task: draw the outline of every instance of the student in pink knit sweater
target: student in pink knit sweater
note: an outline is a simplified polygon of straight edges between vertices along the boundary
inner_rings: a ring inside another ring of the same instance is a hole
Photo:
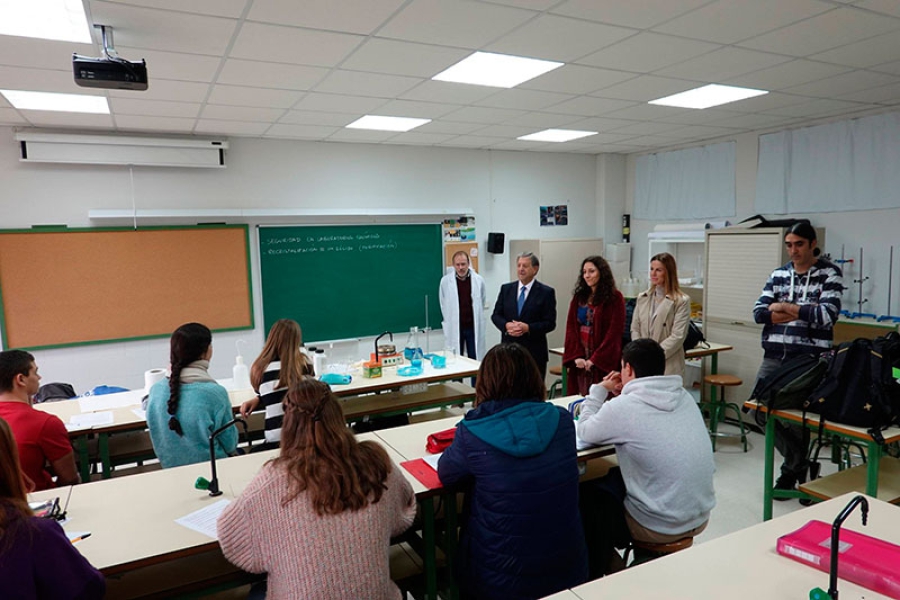
[[[381,446],[371,441],[358,442],[345,423],[340,404],[327,385],[312,378],[303,378],[285,394],[280,455],[265,464],[240,497],[228,506],[218,520],[218,541],[227,560],[250,573],[268,573],[267,599],[315,598],[319,600],[344,599],[399,600],[402,593],[389,577],[389,539],[410,527],[416,511],[412,488]]]

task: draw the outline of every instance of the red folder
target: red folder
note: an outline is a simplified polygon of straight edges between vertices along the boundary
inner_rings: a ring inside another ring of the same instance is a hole
[[[441,488],[442,484],[435,469],[430,466],[424,459],[419,458],[401,463],[400,466],[404,468],[429,490]]]
[[[894,599],[900,599],[900,546],[844,528],[840,533],[840,546],[838,568],[839,577]],[[813,520],[797,530],[778,539],[777,546],[778,553],[822,571],[828,574],[830,565],[830,548],[831,526],[821,521]]]

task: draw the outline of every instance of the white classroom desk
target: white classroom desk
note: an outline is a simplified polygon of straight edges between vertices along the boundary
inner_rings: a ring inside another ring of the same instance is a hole
[[[814,519],[830,524],[856,494],[851,493],[692,547],[571,589],[582,600],[607,600],[611,598],[657,598],[669,600],[689,600],[726,598],[730,600],[794,600],[807,598],[810,590],[817,587],[827,590],[829,578],[828,574],[777,554],[775,550],[778,537],[791,532]],[[856,508],[845,521],[842,528],[852,530],[900,545],[900,508],[868,496],[869,509],[868,526],[862,527],[860,508]],[[838,585],[841,600],[878,600],[888,598],[840,578]]]
[[[425,457],[428,453],[425,447],[428,435],[440,431],[455,427],[463,419],[462,415],[442,419],[427,421],[389,429],[378,430],[373,432],[384,445],[392,449],[405,460],[412,460]],[[582,462],[595,458],[612,455],[616,452],[613,444],[589,448],[578,452],[578,460]],[[579,400],[582,396],[569,396],[548,401],[566,409],[571,401]]]
[[[193,489],[198,476],[210,477],[210,466],[207,462],[73,486],[65,529],[69,531],[90,531],[92,536],[78,543],[77,549],[107,577],[108,598],[127,598],[156,591],[164,592],[180,585],[195,585],[202,588],[215,578],[242,573],[224,560],[216,540],[177,524],[175,520],[224,499],[232,500],[238,496],[267,460],[277,455],[277,450],[216,460],[222,495],[213,499],[206,491]],[[68,491],[65,487],[29,494],[29,500],[45,500],[57,497],[64,504]],[[379,441],[372,433],[358,434],[357,439]],[[404,459],[386,447],[391,459],[397,464]],[[401,469],[412,485],[422,485]]]

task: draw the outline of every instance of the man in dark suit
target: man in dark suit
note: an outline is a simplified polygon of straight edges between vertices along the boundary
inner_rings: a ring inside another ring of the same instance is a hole
[[[548,351],[547,334],[556,328],[556,301],[554,289],[534,279],[539,269],[539,260],[533,253],[527,252],[517,256],[517,271],[518,281],[502,285],[492,316],[492,322],[501,332],[501,343],[518,343],[525,347],[535,360],[543,377],[545,373],[548,360]]]

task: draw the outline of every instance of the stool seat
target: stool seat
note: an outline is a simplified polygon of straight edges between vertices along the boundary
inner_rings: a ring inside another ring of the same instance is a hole
[[[551,375],[560,376],[562,375],[562,367],[560,366],[550,366],[549,368],[549,372]]]
[[[693,545],[694,537],[685,537],[675,541],[664,543],[656,543],[634,540],[633,544],[636,549],[640,549],[660,555],[665,555],[689,548]]]
[[[711,385],[718,386],[738,386],[743,384],[742,380],[738,377],[728,374],[715,374],[713,375],[708,375],[704,377],[704,382]]]

